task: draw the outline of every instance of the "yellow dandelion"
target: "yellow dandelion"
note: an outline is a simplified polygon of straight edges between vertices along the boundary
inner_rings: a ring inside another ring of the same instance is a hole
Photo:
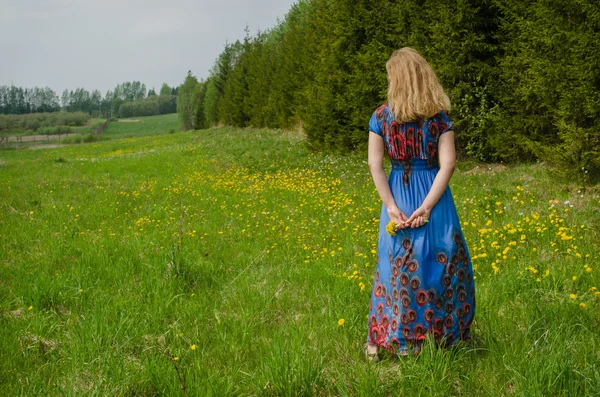
[[[578,280],[577,279],[577,276],[573,276],[572,279],[574,281]]]
[[[179,359],[179,357],[175,356],[174,358],[173,356],[173,361],[178,361]]]
[[[343,326],[345,322],[345,321],[343,318],[338,320],[338,324],[339,326]]]
[[[582,302],[582,303],[579,304],[580,307],[585,309],[586,308],[586,304]]]
[[[576,299],[577,295],[576,297],[576,294],[570,294],[570,298],[572,299]]]
[[[592,272],[592,268],[591,267],[587,267],[586,270],[588,273]]]
[[[192,350],[196,350],[197,348],[198,347],[194,344],[190,346],[191,351]]]
[[[396,229],[397,227],[395,223],[391,220],[386,226],[386,230],[389,235],[394,236],[396,235]]]
[[[32,310],[33,308],[33,306],[30,306],[29,305],[28,310]]]

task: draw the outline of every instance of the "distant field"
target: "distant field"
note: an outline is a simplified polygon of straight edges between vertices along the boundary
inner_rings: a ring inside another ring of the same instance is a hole
[[[507,396],[587,396],[600,394],[600,199],[598,187],[584,189],[554,182],[540,165],[514,167],[484,166],[468,170],[462,162],[450,183],[475,268],[477,305],[472,342],[444,351],[427,344],[420,356],[397,359],[386,353],[382,362],[371,366],[363,360],[380,206],[364,156],[310,153],[299,136],[266,130],[225,128],[169,134],[169,129],[177,129],[176,114],[110,124],[108,141],[48,149],[0,151],[0,395],[59,395],[178,396],[225,396]]]
[[[126,138],[142,136],[150,136],[166,134],[179,131],[179,122],[176,114],[120,119],[110,122],[108,127],[103,133],[103,139]],[[0,149],[15,148],[24,148],[50,144],[55,145],[59,139],[64,143],[69,141],[63,139],[68,135],[26,135],[22,133],[9,134],[8,142],[4,142],[0,143]],[[97,126],[103,123],[106,119],[98,118],[92,118],[83,127],[72,127],[73,133],[85,135],[95,131]],[[20,137],[18,141],[16,137]]]
[[[111,122],[103,134],[112,138],[119,137],[129,137],[144,136],[161,135],[179,131],[179,122],[176,114],[169,114],[165,115],[141,117],[137,117],[125,119],[117,119],[119,121]]]

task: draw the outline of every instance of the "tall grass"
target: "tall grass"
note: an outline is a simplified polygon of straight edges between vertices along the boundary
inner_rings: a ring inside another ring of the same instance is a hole
[[[206,131],[126,138],[39,151],[0,151],[0,395],[249,395],[284,396],[308,395],[383,396],[406,394],[429,396],[464,395],[576,396],[600,394],[599,336],[599,190],[554,184],[541,165],[471,171],[458,168],[451,185],[475,267],[477,307],[472,342],[444,351],[428,343],[418,357],[394,357],[385,352],[377,365],[363,360],[370,290],[373,277],[380,205],[363,157],[308,153],[300,137],[264,130],[218,128]]]

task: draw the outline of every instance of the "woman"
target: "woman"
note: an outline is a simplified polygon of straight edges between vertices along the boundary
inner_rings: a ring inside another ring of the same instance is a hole
[[[470,328],[475,312],[475,292],[472,265],[448,184],[455,167],[455,151],[452,124],[446,113],[450,110],[450,102],[431,67],[420,54],[410,48],[401,48],[391,56],[386,65],[389,83],[387,104],[380,106],[372,115],[369,124],[368,162],[375,186],[383,203],[381,212],[377,263],[371,296],[366,352],[367,360],[378,361],[377,348],[381,347],[400,355],[417,354],[423,341],[431,333],[435,342],[448,347],[460,340],[470,340]],[[388,180],[382,165],[385,150],[393,164]]]

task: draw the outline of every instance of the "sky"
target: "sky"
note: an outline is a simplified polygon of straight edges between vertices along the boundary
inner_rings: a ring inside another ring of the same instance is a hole
[[[103,93],[126,81],[141,81],[149,89],[153,87],[158,91],[164,81],[172,87],[181,84],[190,69],[197,78],[206,78],[215,60],[224,48],[225,43],[243,39],[246,25],[252,35],[275,26],[278,20],[283,18],[295,0],[37,0],[0,0],[0,85],[12,85],[23,87],[50,87],[60,96],[63,90],[82,87],[88,90],[98,89]]]

